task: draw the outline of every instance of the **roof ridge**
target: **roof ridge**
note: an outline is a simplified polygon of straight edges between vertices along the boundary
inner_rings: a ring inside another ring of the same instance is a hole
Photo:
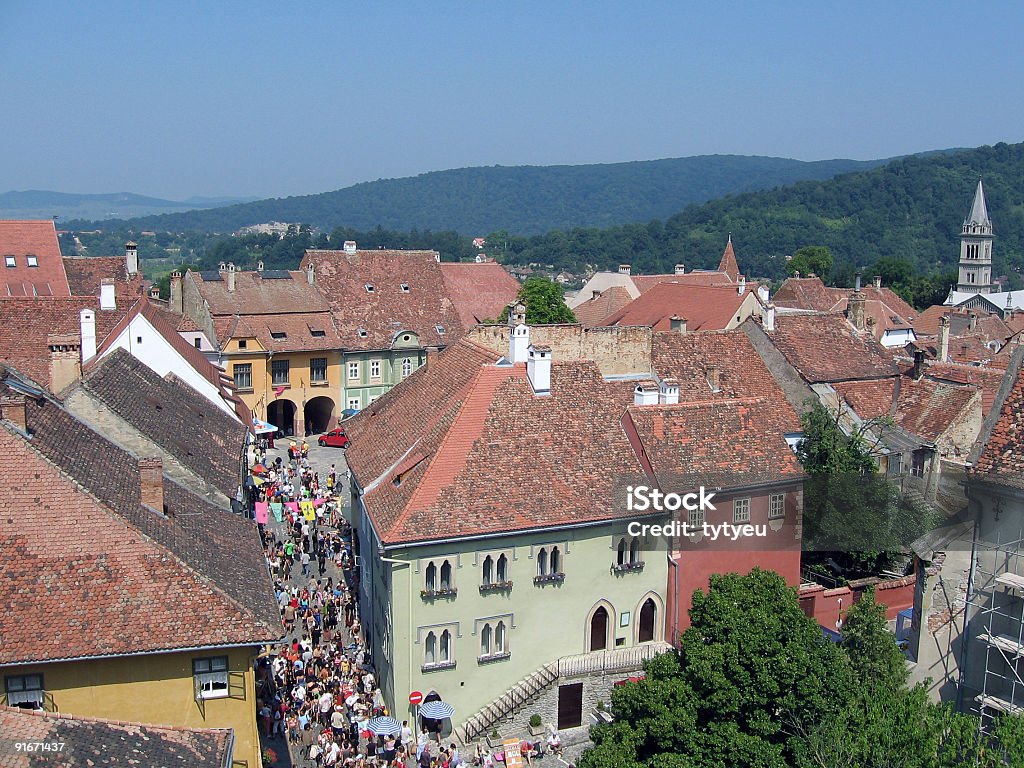
[[[63,712],[51,712],[43,710],[34,710],[6,705],[0,705],[0,711],[6,711],[27,716],[39,717],[45,720],[62,720],[99,723],[123,726],[139,727],[152,729],[194,733],[204,733],[212,731],[229,733],[232,728],[196,728],[185,726],[159,725],[134,721],[128,721],[80,715]]]
[[[479,437],[494,395],[499,385],[518,372],[525,372],[525,366],[520,365],[506,368],[482,366],[463,388],[467,390],[455,417],[425,470],[413,494],[402,513],[391,527],[388,533],[394,533],[400,530],[414,508],[432,506],[447,485],[454,481],[465,464],[473,445]]]

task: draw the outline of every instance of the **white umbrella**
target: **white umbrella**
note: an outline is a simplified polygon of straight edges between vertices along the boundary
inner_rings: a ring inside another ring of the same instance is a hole
[[[435,720],[440,720],[449,718],[453,715],[455,711],[453,706],[443,701],[430,701],[421,705],[419,711],[420,716]]]
[[[387,716],[380,716],[371,719],[368,724],[367,729],[377,735],[398,735],[401,731],[401,725],[395,718]]]

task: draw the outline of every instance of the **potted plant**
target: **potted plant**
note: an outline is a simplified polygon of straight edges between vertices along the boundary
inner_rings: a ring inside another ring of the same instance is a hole
[[[493,749],[502,745],[502,738],[496,727],[493,727],[491,733],[486,737],[486,741],[489,747]]]
[[[532,714],[529,719],[529,731],[531,735],[535,737],[543,735],[545,731],[541,716],[538,714]]]
[[[278,758],[277,753],[272,749],[268,747],[263,750],[262,755],[262,763],[265,768],[271,768],[276,762]]]

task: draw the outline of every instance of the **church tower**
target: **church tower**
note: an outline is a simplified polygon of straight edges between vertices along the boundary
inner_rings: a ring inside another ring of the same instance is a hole
[[[974,293],[987,294],[992,291],[992,251],[993,229],[988,215],[982,182],[979,180],[971,210],[962,225],[958,283],[956,291]]]

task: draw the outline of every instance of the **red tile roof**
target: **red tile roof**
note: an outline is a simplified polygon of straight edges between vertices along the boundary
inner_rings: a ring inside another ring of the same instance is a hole
[[[24,742],[61,743],[61,752],[20,752],[6,746],[0,754],[0,768],[31,768],[38,765],[67,766],[160,766],[164,768],[182,768],[199,767],[222,768],[230,762],[234,737],[230,729],[198,729],[148,725],[65,714],[26,710],[13,707],[0,707],[0,732]]]
[[[1001,384],[1006,374],[1005,370],[988,367],[983,367],[950,363],[929,363],[925,370],[925,376],[930,379],[961,384],[971,384],[980,388],[982,392],[983,417],[988,415]]]
[[[445,346],[457,340],[464,331],[459,309],[448,292],[444,275],[434,251],[361,250],[354,253],[324,250],[308,250],[302,262],[303,269],[309,263],[314,264],[317,285],[327,298],[340,335],[342,349],[369,350],[390,349],[399,331],[412,331],[418,335],[420,347]],[[360,329],[367,333],[360,336]]]
[[[780,307],[826,312],[830,311],[835,303],[833,295],[820,279],[816,277],[810,278],[789,278],[783,282],[772,298],[773,303]]]
[[[909,432],[929,441],[935,441],[958,419],[965,414],[970,407],[981,408],[981,402],[975,387],[944,384],[924,378],[918,381],[908,378],[901,378],[895,417],[897,425]]]
[[[329,310],[328,302],[314,285],[309,285],[305,271],[235,271],[235,291],[228,291],[227,275],[213,271],[195,272],[190,270],[184,278],[193,282],[208,305],[211,316],[252,315],[268,315],[294,313],[325,312]]]
[[[47,296],[66,297],[72,294],[65,273],[57,235],[53,221],[0,221],[0,257],[14,256],[15,267],[6,267],[6,259],[0,263],[0,297],[14,296],[18,297]],[[27,259],[29,255],[36,256],[37,267],[29,267]]]
[[[489,320],[496,320],[507,305],[514,301],[521,285],[499,264],[492,262],[478,263],[443,262],[439,264],[447,294],[454,305],[464,328]]]
[[[847,300],[853,289],[826,287],[819,277],[804,277],[786,279],[772,299],[776,306],[822,312],[837,312],[845,310]],[[872,284],[861,288],[867,303],[877,302],[879,306],[865,313],[876,317],[876,324],[883,321],[886,328],[912,323],[918,314],[906,301],[888,287],[876,288]]]
[[[246,314],[216,319],[214,325],[220,344],[224,345],[230,338],[257,338],[264,349],[275,352],[337,350],[343,346],[341,335],[337,332],[331,313],[327,312],[296,313],[261,315]]]
[[[740,273],[730,235],[718,267],[718,271],[727,275],[732,282],[737,282]]]
[[[701,285],[709,287],[724,287],[735,283],[728,275],[720,271],[694,271],[680,275],[671,274],[657,275],[631,275],[632,282],[639,292],[643,293],[662,283],[671,282],[693,285]]]
[[[87,308],[95,310],[97,342],[101,342],[127,313],[128,307],[123,303],[115,310],[100,310],[98,297],[63,298],[14,298],[0,299],[0,362],[7,363],[42,386],[48,387],[50,383],[50,368],[48,336],[52,334],[66,334],[80,337],[80,311]]]
[[[7,422],[0,422],[0,448],[7,466],[20,480],[0,496],[0,536],[8,553],[0,580],[0,600],[11,620],[4,623],[0,664],[9,664],[236,644],[258,644],[275,640],[281,635],[277,608],[255,524],[215,507],[164,477],[165,517],[141,505],[139,461],[74,419],[50,399],[27,402],[27,424],[31,440],[15,432]],[[5,396],[13,391],[0,386]]]
[[[607,319],[629,304],[632,300],[627,289],[621,286],[612,286],[574,308],[573,311],[579,323],[585,328],[599,327],[607,325]]]
[[[842,315],[830,314],[776,314],[775,331],[768,332],[769,336],[788,361],[809,383],[830,382],[891,377],[899,372],[890,354],[868,333],[857,334]]]
[[[1012,387],[1001,406],[998,417],[970,473],[976,478],[1018,488],[1024,488],[1024,377],[1017,371],[1006,375],[1015,375]]]
[[[670,330],[670,318],[675,315],[687,320],[687,331],[724,329],[731,323],[737,323],[741,304],[747,299],[749,292],[740,295],[735,288],[694,286],[670,282],[664,282],[647,291],[604,321],[608,325],[641,325],[664,331]]]
[[[887,379],[838,382],[832,385],[836,391],[862,419],[868,420],[884,416],[891,415],[895,407],[895,400],[897,378],[888,378]]]
[[[64,257],[63,263],[72,296],[98,296],[102,279],[110,279],[114,281],[116,297],[118,301],[132,301],[143,294],[145,282],[141,273],[137,273],[129,278],[125,257]]]

